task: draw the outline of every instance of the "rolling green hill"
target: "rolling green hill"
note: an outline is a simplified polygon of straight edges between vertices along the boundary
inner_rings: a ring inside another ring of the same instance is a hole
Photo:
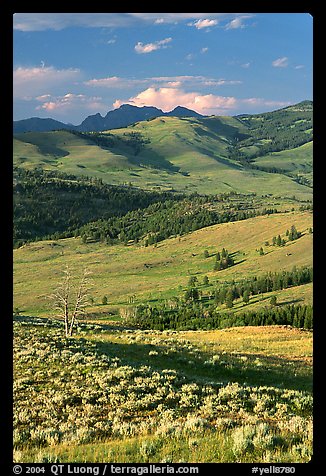
[[[54,283],[58,282],[65,265],[70,265],[79,274],[85,266],[92,271],[95,285],[92,292],[95,304],[89,311],[108,313],[109,309],[127,306],[132,296],[134,303],[155,302],[183,294],[190,276],[196,276],[200,284],[206,274],[211,284],[200,288],[207,291],[213,290],[212,283],[235,280],[263,274],[269,271],[290,270],[295,266],[312,266],[312,235],[308,231],[312,224],[312,213],[307,212],[292,212],[256,217],[241,221],[210,226],[181,237],[171,238],[155,245],[145,247],[140,245],[126,246],[120,244],[111,246],[100,243],[83,244],[80,238],[72,238],[55,241],[46,241],[27,244],[14,251],[14,270],[15,306],[33,315],[48,315],[51,309],[47,296],[52,292]],[[221,271],[214,271],[215,253],[225,247],[233,254],[236,264]],[[300,238],[281,247],[272,245],[272,238],[279,234],[285,238],[286,232],[293,223],[302,234]],[[300,286],[296,293],[298,299],[304,298],[304,302],[311,302],[311,285]],[[101,306],[102,295],[108,295],[109,306]],[[261,246],[265,250],[262,257],[259,252]],[[278,291],[280,302],[282,293],[288,290]],[[204,250],[208,251],[209,257],[205,259]],[[253,300],[250,305],[254,305],[257,300]],[[290,299],[286,296],[285,303]]]
[[[285,174],[294,178],[301,183],[305,183],[311,186],[313,181],[313,165],[312,161],[313,151],[313,142],[310,141],[294,149],[289,149],[278,152],[273,152],[264,156],[255,158],[252,163],[257,166],[262,170],[270,171],[268,170],[280,171]]]
[[[215,116],[204,118],[159,117],[134,124],[126,128],[112,130],[102,133],[78,133],[70,131],[56,131],[40,133],[24,133],[14,135],[14,164],[26,168],[41,167],[48,171],[53,169],[78,175],[86,175],[101,178],[105,183],[116,184],[132,183],[136,187],[147,189],[176,190],[184,192],[213,193],[227,192],[233,190],[243,193],[271,194],[285,196],[295,196],[301,199],[311,199],[313,193],[309,182],[298,183],[297,174],[311,173],[312,148],[302,146],[302,139],[311,142],[311,111],[308,106],[303,106],[304,111],[282,110],[255,116],[241,116],[237,117]],[[261,162],[267,154],[265,170]],[[277,168],[277,173],[270,173],[270,167]],[[281,152],[280,156],[273,156],[277,152]],[[301,165],[306,163],[306,171]],[[281,155],[286,150],[286,157]],[[252,158],[259,161],[252,163]],[[300,160],[296,159],[299,152]],[[294,159],[288,158],[289,153]],[[289,159],[291,164],[289,173]]]

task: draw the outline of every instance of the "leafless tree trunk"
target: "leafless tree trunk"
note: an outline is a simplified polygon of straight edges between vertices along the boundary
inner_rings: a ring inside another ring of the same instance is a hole
[[[69,332],[69,336],[71,336],[73,332],[74,325],[77,321],[78,318],[84,315],[84,311],[85,307],[89,304],[89,288],[91,283],[89,278],[90,272],[86,269],[85,269],[79,285],[77,291],[73,313],[70,322]]]
[[[58,312],[58,317],[64,321],[65,334],[66,338],[72,336],[75,324],[77,324],[77,319],[84,314],[84,310],[88,303],[89,291],[90,285],[91,285],[89,277],[90,273],[86,268],[77,288],[72,283],[72,276],[68,265],[65,270],[63,279],[56,290],[50,297],[54,303],[54,307]]]

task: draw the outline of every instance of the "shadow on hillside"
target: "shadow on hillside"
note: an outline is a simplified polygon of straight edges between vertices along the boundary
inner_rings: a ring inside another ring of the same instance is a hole
[[[312,379],[308,367],[301,368],[299,376],[298,366],[302,365],[296,360],[287,359],[280,357],[251,354],[225,354],[219,353],[219,359],[211,364],[212,353],[198,352],[185,348],[184,342],[179,344],[174,342],[167,346],[148,343],[135,342],[137,335],[130,333],[129,337],[130,343],[105,342],[97,340],[95,334],[91,339],[96,342],[98,352],[113,357],[118,357],[123,365],[141,366],[148,365],[156,370],[173,369],[190,381],[214,384],[233,382],[255,386],[269,386],[299,390],[311,391]],[[128,334],[123,337],[128,339]]]
[[[312,381],[311,370],[306,363],[299,360],[275,356],[267,356],[261,353],[223,353],[223,348],[219,351],[215,350],[211,352],[199,351],[185,338],[180,339],[177,332],[169,335],[162,334],[158,331],[138,332],[134,329],[116,325],[96,325],[89,324],[82,326],[84,333],[72,337],[77,339],[81,337],[91,340],[96,346],[97,354],[104,354],[110,357],[118,357],[123,365],[138,367],[146,365],[157,371],[168,369],[174,370],[187,381],[213,385],[226,384],[231,381],[252,386],[269,386],[308,391],[312,391]],[[61,321],[38,317],[15,315],[14,321],[37,327],[48,328],[51,334],[51,328],[62,329],[62,337],[64,337],[63,323]],[[119,335],[125,342],[105,341],[110,332],[109,338],[115,341]],[[140,339],[149,339],[153,342],[141,342]],[[159,344],[160,339],[166,343]]]

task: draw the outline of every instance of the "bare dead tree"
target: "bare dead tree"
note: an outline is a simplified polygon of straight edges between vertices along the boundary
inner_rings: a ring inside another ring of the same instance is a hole
[[[90,304],[89,295],[89,291],[91,283],[89,278],[90,272],[86,269],[85,269],[76,293],[75,304],[70,322],[69,335],[71,336],[73,332],[74,324],[77,324],[77,319],[84,316],[85,311],[85,307]]]
[[[87,269],[85,269],[78,285],[74,285],[72,281],[72,273],[67,265],[64,271],[63,270],[64,275],[62,280],[55,291],[50,297],[53,302],[55,310],[58,312],[58,318],[64,321],[65,335],[67,337],[71,337],[79,318],[83,317],[85,313],[85,308],[89,303],[89,292],[91,284],[92,284],[89,277],[90,273]]]

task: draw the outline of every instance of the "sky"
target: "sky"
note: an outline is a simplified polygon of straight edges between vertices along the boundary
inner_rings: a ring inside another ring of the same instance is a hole
[[[313,18],[307,13],[15,13],[13,17],[14,39],[13,103],[14,121],[31,117],[51,118],[78,125],[89,115],[99,113],[103,116],[125,103],[140,106],[155,106],[166,112],[180,105],[205,115],[234,115],[246,113],[252,114],[275,110],[308,99],[312,100]]]

